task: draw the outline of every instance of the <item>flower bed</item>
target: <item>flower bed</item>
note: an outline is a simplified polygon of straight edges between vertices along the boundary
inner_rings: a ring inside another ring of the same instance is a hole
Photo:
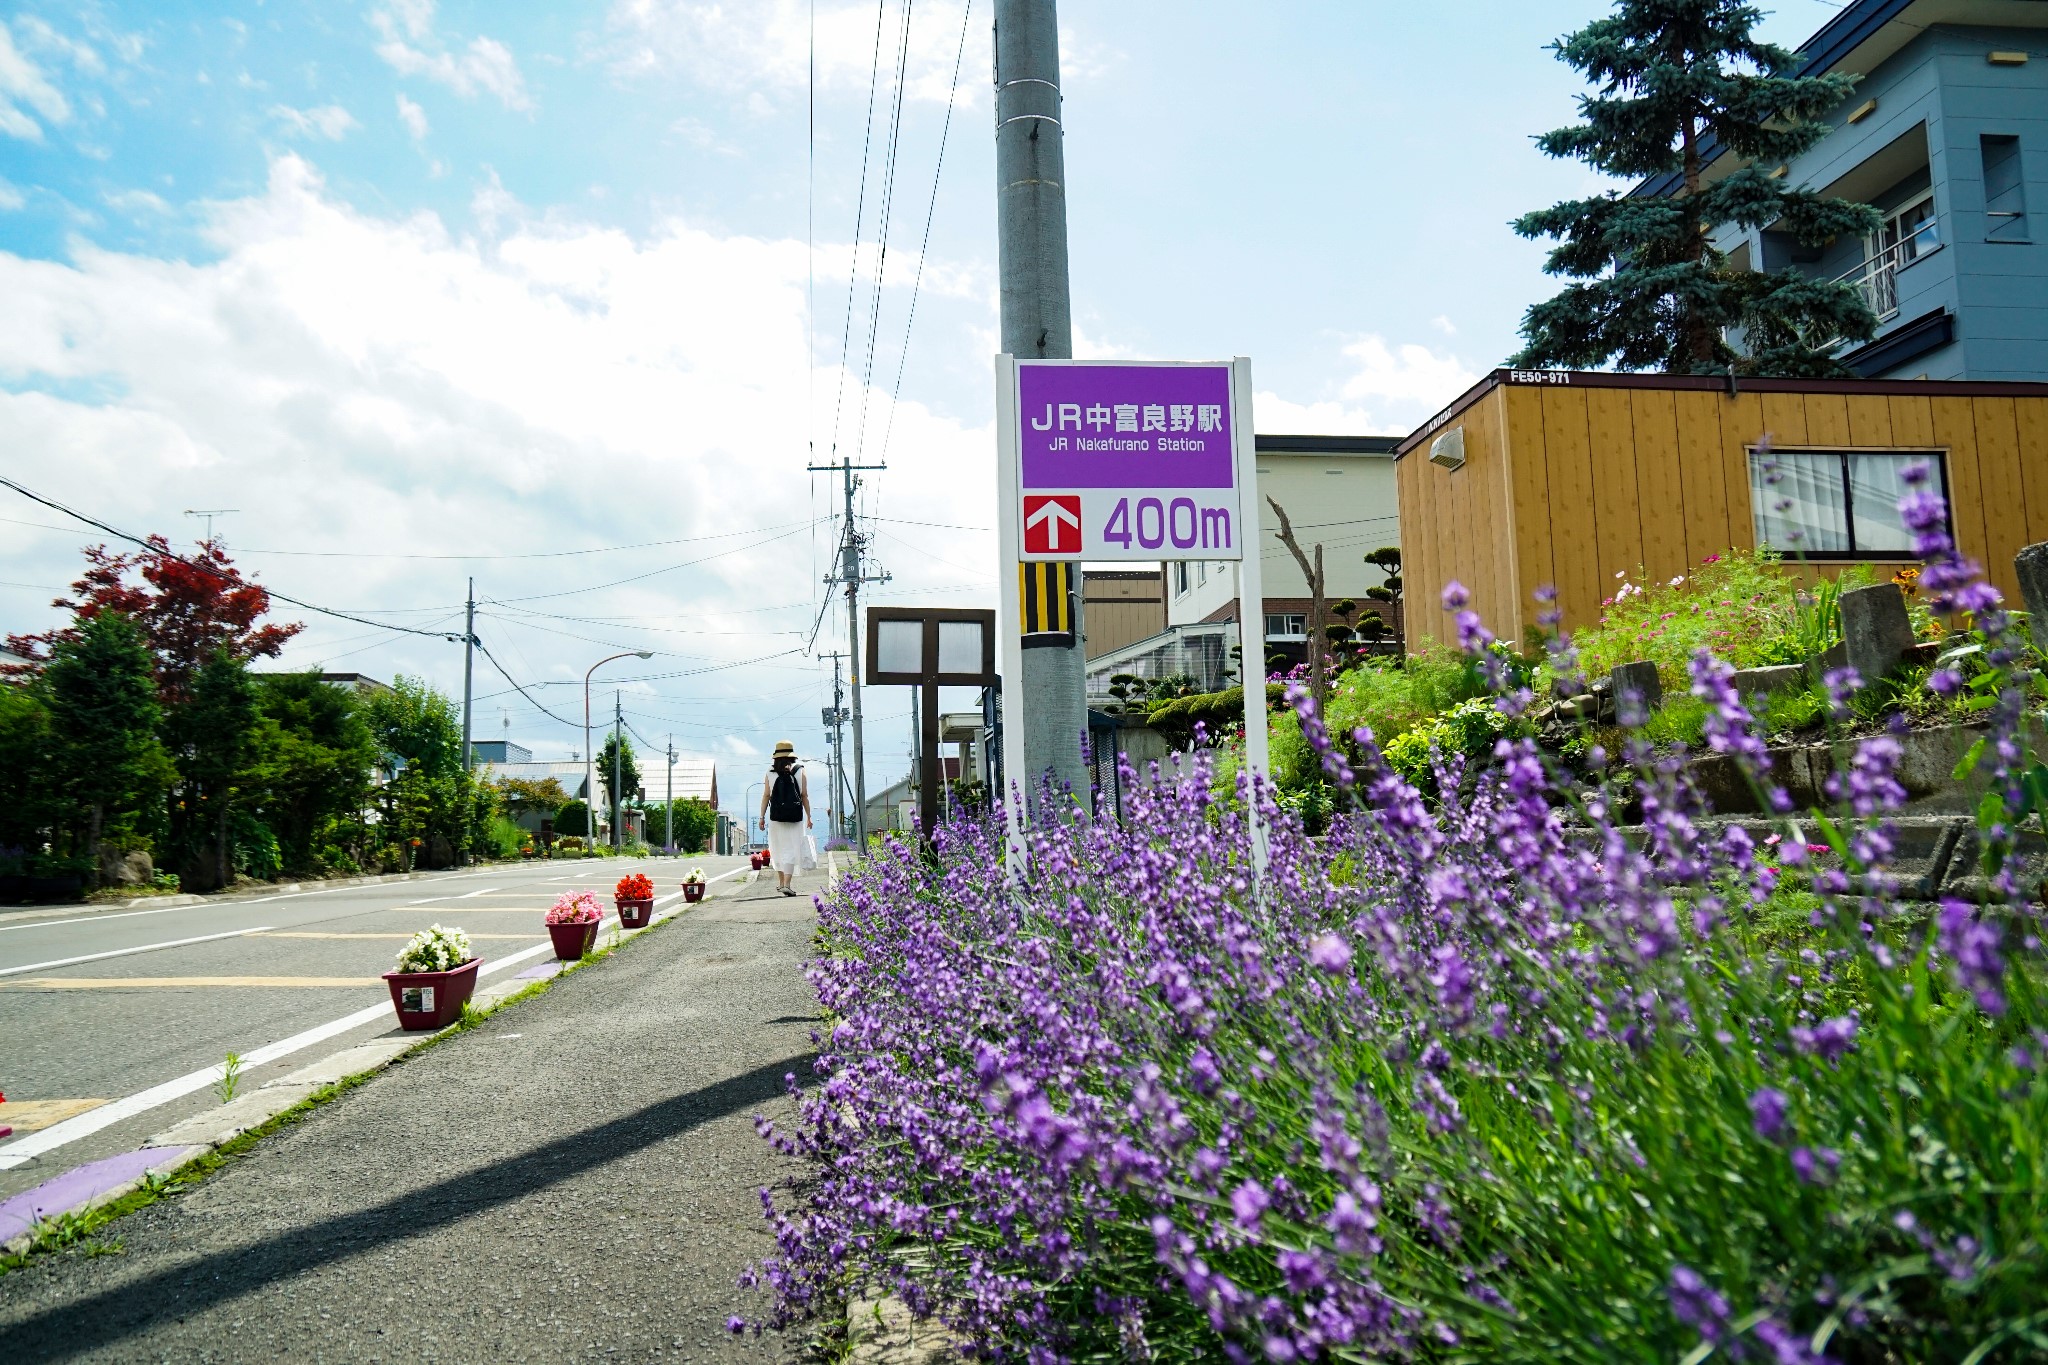
[[[796,1125],[770,1136],[815,1166],[815,1182],[772,1208],[779,1252],[760,1269],[781,1324],[882,1288],[991,1352],[1034,1359],[1199,1359],[1963,1361],[2048,1350],[2048,1004],[2038,923],[2006,868],[1992,881],[2003,907],[1905,907],[1886,893],[1884,812],[1901,798],[1883,742],[1865,744],[1838,786],[1844,818],[1815,825],[1834,855],[1820,870],[1791,826],[1769,855],[1738,830],[1707,831],[1678,767],[1635,745],[1632,783],[1648,832],[1625,839],[1599,794],[1583,798],[1528,739],[1502,739],[1495,768],[1436,767],[1437,805],[1381,760],[1368,733],[1349,760],[1306,713],[1303,736],[1351,808],[1319,844],[1258,792],[1219,804],[1200,773],[1169,789],[1137,786],[1126,826],[1041,822],[1021,885],[1004,886],[1000,832],[977,822],[942,828],[932,854],[892,844],[845,878],[820,911],[827,952],[812,975],[833,1026]],[[1711,745],[1767,785],[1760,746],[1722,663],[1701,656],[1689,668]],[[2016,686],[1996,691],[1986,849],[2028,814]],[[1943,566],[1941,601],[1978,609],[1999,668],[2017,657],[1996,610],[1966,585],[1923,515],[1923,552]],[[1269,865],[1255,895],[1247,800],[1270,820]],[[1458,633],[1477,652],[1487,637],[1467,612]]]

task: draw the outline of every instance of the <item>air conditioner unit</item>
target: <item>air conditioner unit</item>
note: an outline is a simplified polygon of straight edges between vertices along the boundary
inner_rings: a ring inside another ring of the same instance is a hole
[[[1438,436],[1432,441],[1428,457],[1431,462],[1453,471],[1461,467],[1466,461],[1463,430],[1461,425]]]

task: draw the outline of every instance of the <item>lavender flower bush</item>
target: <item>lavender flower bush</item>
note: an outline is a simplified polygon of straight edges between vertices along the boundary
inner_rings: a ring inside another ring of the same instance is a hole
[[[1017,885],[1005,885],[1000,829],[968,821],[939,830],[931,855],[896,844],[846,879],[822,911],[826,953],[812,975],[833,1024],[795,1127],[768,1136],[813,1164],[816,1178],[785,1206],[764,1195],[779,1247],[757,1274],[775,1296],[764,1326],[835,1314],[847,1297],[882,1289],[945,1321],[986,1358],[1031,1360],[1966,1361],[2031,1357],[2048,1350],[2048,1013],[2037,924],[2005,864],[1999,905],[1905,906],[1887,879],[1897,746],[1869,745],[1842,785],[1843,817],[1819,825],[1844,867],[1809,873],[1804,835],[1788,826],[1773,858],[1737,826],[1708,824],[1677,763],[1635,739],[1619,759],[1644,823],[1619,828],[1607,792],[1551,770],[1530,740],[1504,737],[1483,772],[1455,756],[1436,765],[1434,804],[1383,761],[1368,731],[1335,744],[1302,698],[1302,731],[1354,808],[1315,841],[1258,786],[1217,801],[1204,773],[1137,791],[1124,825],[1041,818]],[[1955,557],[1924,485],[1907,500],[1939,605],[1973,611],[1999,668],[2019,660],[1994,599]],[[1765,783],[1760,747],[1723,664],[1702,653],[1690,667],[1711,742]],[[2006,812],[2020,811],[2020,690],[2003,689],[1986,758]],[[2018,837],[2009,816],[1986,812],[1993,858]],[[1461,610],[1456,634],[1483,657],[1484,626]],[[1528,703],[1503,675],[1502,709]]]

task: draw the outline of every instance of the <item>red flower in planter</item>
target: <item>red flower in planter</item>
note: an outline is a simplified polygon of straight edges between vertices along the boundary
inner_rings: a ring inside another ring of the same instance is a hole
[[[638,900],[651,899],[654,894],[654,888],[651,878],[643,874],[633,874],[619,880],[615,889],[615,896],[621,900]]]

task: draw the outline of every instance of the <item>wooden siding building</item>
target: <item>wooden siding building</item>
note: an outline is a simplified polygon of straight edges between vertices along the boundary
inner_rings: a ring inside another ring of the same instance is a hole
[[[2009,602],[2019,601],[2012,556],[2028,543],[2048,540],[2048,383],[1903,380],[1785,380],[1500,369],[1483,379],[1402,442],[1396,453],[1404,575],[1415,637],[1446,634],[1433,609],[1441,587],[1453,578],[1470,589],[1474,606],[1498,636],[1517,641],[1536,620],[1535,590],[1555,584],[1568,630],[1596,622],[1621,573],[1665,582],[1715,553],[1758,546],[1758,518],[1771,518],[1779,489],[1763,490],[1758,474],[1762,460],[1828,466],[1840,456],[1843,485],[1853,485],[1862,460],[1887,479],[1914,454],[1938,458],[1958,547],[1983,565]],[[1856,561],[1884,572],[1916,561],[1874,520],[1868,539],[1881,548],[1839,549],[1811,556],[1822,573]],[[1853,540],[1858,517],[1880,518],[1884,509],[1852,505],[1837,517]]]

